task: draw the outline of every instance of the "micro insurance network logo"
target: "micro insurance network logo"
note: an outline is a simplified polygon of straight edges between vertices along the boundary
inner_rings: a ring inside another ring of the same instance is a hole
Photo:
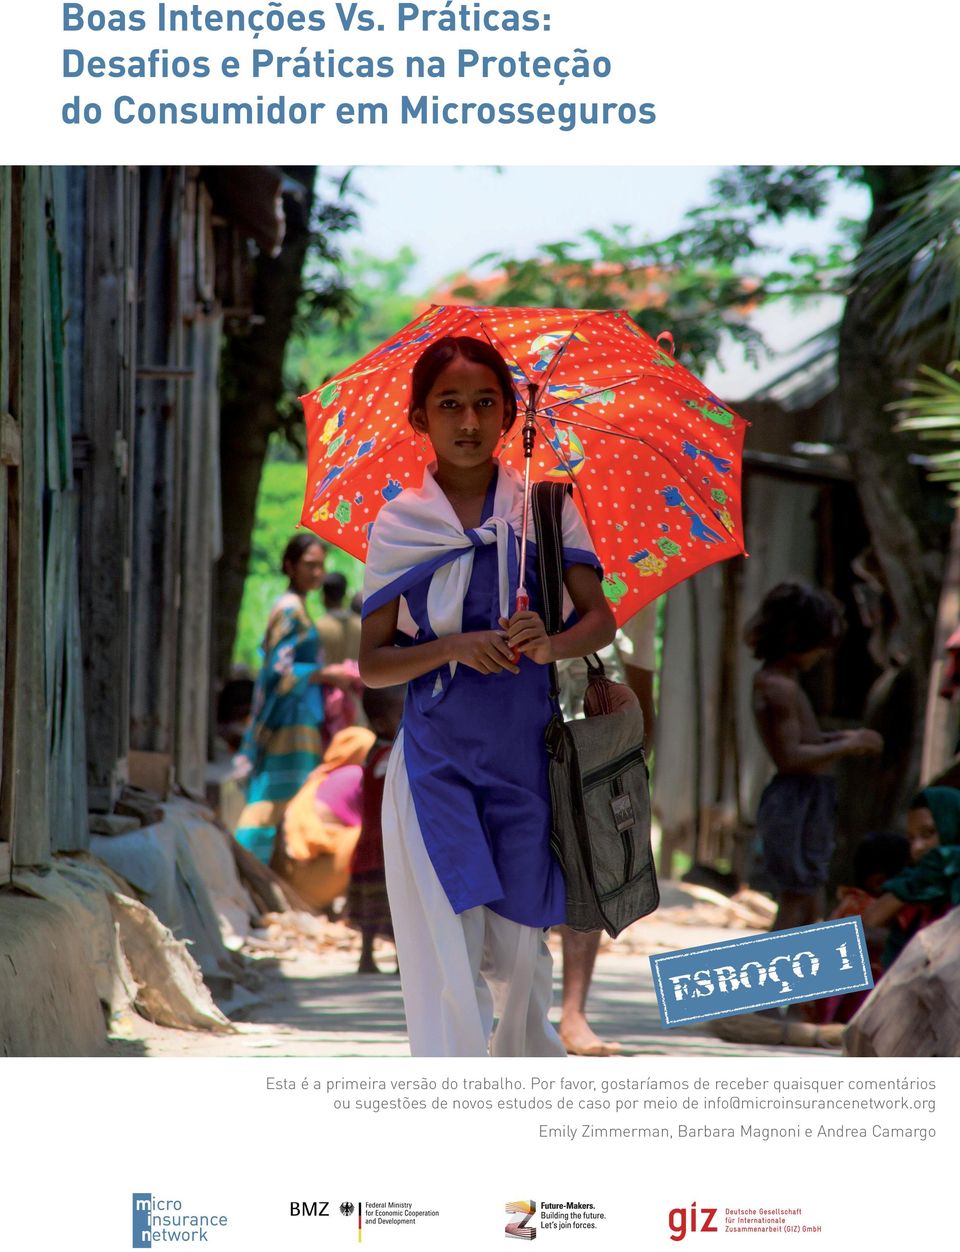
[[[210,1243],[209,1235],[228,1226],[228,1217],[223,1214],[190,1212],[185,1210],[181,1199],[156,1197],[151,1193],[132,1193],[132,1248],[141,1249],[159,1244],[174,1243]]]

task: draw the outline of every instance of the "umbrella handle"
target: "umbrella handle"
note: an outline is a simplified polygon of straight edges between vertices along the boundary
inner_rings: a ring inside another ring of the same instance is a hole
[[[521,586],[522,587],[518,587],[516,602],[516,612],[528,610],[529,606],[529,596],[525,588]],[[514,664],[518,662],[520,658],[519,650],[513,649],[513,658]]]

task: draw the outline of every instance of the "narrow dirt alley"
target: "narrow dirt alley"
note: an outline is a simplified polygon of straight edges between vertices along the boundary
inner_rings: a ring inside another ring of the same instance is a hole
[[[235,1026],[235,1033],[219,1034],[164,1029],[135,1016],[127,1019],[110,1039],[109,1053],[124,1056],[303,1057],[408,1056],[400,981],[396,974],[358,975],[359,939],[340,923],[322,923],[310,939],[288,927],[247,950],[243,958],[250,985],[220,1004]],[[661,1025],[648,958],[649,954],[727,940],[750,931],[660,920],[656,915],[632,926],[614,942],[603,941],[593,979],[587,1008],[592,1026],[603,1039],[619,1041],[624,1055],[713,1056],[809,1055],[827,1058],[840,1056],[839,1047],[799,1047],[770,1042],[734,1042],[719,1037],[706,1028],[665,1030]],[[558,1018],[560,998],[559,939],[551,937],[555,971],[554,1020]],[[787,1035],[787,1027],[767,1018],[756,1033],[765,1040]],[[382,971],[396,968],[393,946],[383,942],[375,955]]]

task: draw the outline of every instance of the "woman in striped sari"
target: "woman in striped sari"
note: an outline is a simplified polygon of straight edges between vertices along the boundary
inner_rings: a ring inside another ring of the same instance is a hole
[[[301,532],[287,543],[281,567],[290,584],[272,607],[262,646],[263,664],[256,681],[251,721],[236,761],[238,777],[246,779],[247,797],[235,834],[238,841],[265,863],[270,859],[276,833],[285,808],[322,757],[321,728],[324,718],[322,685],[334,677],[325,673],[319,633],[304,604],[307,593],[320,587],[324,572],[324,548],[316,537]]]

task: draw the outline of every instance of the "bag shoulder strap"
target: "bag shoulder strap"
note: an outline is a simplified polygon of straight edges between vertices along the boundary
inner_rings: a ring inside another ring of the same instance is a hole
[[[563,570],[562,515],[565,497],[573,492],[569,483],[540,481],[533,484],[531,494],[533,518],[537,544],[539,582],[544,611],[544,620],[548,636],[562,631]],[[603,677],[605,673],[603,662],[595,655],[586,658],[591,677]],[[552,697],[559,692],[559,681],[555,663],[551,668]]]
[[[531,491],[532,511],[537,544],[539,582],[544,612],[544,621],[548,635],[558,634],[562,628],[563,567],[562,514],[565,495],[571,490],[569,485],[561,482],[541,482],[534,483]],[[559,677],[556,664],[550,664],[550,698],[555,701],[559,698]]]
[[[562,515],[565,496],[570,493],[570,485],[562,482],[536,482],[531,491],[533,520],[537,542],[538,574],[544,609],[544,620],[548,634],[553,635],[562,629],[563,564]]]

